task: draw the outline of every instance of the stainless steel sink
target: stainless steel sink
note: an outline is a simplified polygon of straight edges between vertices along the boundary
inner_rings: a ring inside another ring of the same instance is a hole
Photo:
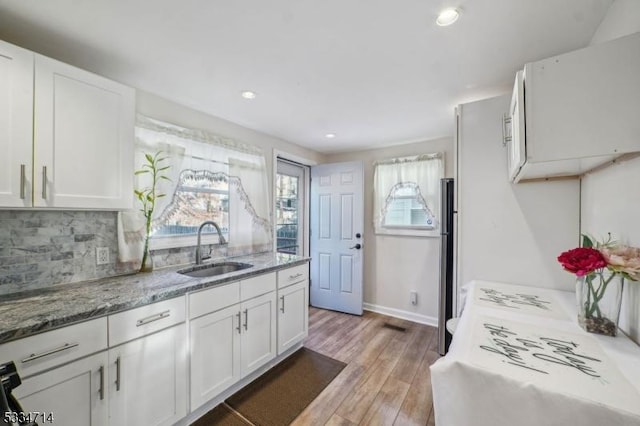
[[[214,263],[197,265],[177,271],[178,273],[192,277],[196,277],[198,278],[215,276],[249,268],[254,266],[250,264],[237,262],[220,262],[218,263]]]

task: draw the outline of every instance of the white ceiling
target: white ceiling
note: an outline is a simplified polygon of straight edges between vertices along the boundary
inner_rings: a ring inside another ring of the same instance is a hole
[[[613,0],[217,0],[0,0],[0,38],[95,72],[239,124],[324,153],[382,146],[452,135],[454,105],[509,91],[515,72],[527,62],[586,46]],[[438,27],[435,23],[436,14],[447,5],[463,9],[460,19],[452,27]],[[258,97],[250,102],[239,96],[242,90],[254,90]],[[334,132],[338,137],[329,141],[323,135]]]

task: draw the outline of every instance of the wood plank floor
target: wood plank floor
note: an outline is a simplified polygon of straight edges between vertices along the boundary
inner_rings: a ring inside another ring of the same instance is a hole
[[[395,425],[399,426],[434,425],[429,366],[438,359],[436,329],[431,327],[370,312],[366,312],[360,317],[310,307],[309,334],[304,346],[348,364],[334,380],[292,423],[297,426],[316,425]],[[394,327],[401,327],[407,331],[398,330]]]

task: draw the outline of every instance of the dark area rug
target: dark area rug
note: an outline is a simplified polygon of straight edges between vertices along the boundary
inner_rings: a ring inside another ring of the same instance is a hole
[[[250,426],[250,423],[244,421],[241,417],[236,414],[224,404],[220,404],[206,414],[190,426]]]
[[[287,426],[302,412],[343,369],[346,364],[306,348],[301,348],[285,360],[249,384],[226,400],[224,405],[219,405],[192,425],[197,426],[228,425],[246,425],[240,416],[230,420],[229,410],[225,405],[229,406],[257,426]]]

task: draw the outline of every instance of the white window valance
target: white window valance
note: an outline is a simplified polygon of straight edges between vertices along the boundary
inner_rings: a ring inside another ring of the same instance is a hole
[[[421,236],[439,236],[440,195],[440,181],[444,176],[444,153],[435,153],[410,157],[397,158],[374,163],[374,231],[378,234],[387,234]]]

